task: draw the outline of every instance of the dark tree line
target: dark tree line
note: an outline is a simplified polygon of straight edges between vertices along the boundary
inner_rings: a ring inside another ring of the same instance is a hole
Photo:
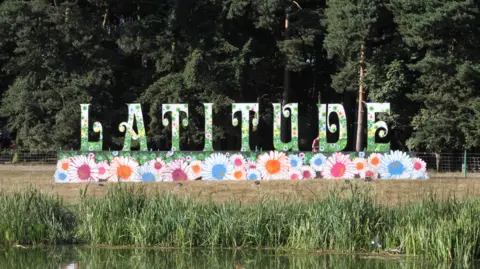
[[[123,139],[117,125],[127,117],[127,103],[140,102],[146,119],[150,149],[169,149],[169,132],[161,123],[161,104],[166,103],[189,103],[190,125],[181,130],[183,149],[199,150],[203,148],[203,102],[214,102],[214,147],[218,149],[240,149],[240,128],[231,126],[231,102],[256,102],[260,104],[260,126],[251,136],[252,147],[272,148],[272,103],[299,102],[300,149],[308,150],[318,131],[316,103],[342,103],[346,108],[349,125],[348,151],[355,147],[357,100],[361,80],[368,102],[391,102],[392,114],[384,117],[390,125],[389,139],[394,149],[442,152],[477,148],[480,143],[480,96],[477,88],[480,81],[480,26],[479,1],[475,0],[232,0],[90,0],[65,1],[61,0],[0,0],[0,90],[2,94],[0,121],[19,148],[37,150],[65,148],[79,148],[80,103],[91,103],[90,119],[100,121],[104,128],[105,148],[120,149]],[[361,47],[365,52],[364,77],[359,77]]]

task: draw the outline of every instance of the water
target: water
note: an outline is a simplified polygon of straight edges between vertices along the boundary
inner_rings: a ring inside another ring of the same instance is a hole
[[[268,250],[185,250],[126,248],[59,247],[55,248],[0,249],[0,268],[45,269],[49,268],[56,269],[82,269],[127,268],[150,269],[157,268],[178,269],[187,268],[202,269],[227,268],[238,269],[243,268],[247,269],[264,268],[272,269],[335,268],[343,269],[380,268],[391,269],[402,268],[455,268],[450,265],[429,264],[416,259],[407,259],[403,257],[395,257],[355,255],[327,255],[314,252],[291,252]]]

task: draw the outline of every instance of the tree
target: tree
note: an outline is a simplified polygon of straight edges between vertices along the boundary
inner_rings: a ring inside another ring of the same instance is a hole
[[[469,146],[467,135],[471,124],[470,120],[474,114],[472,103],[478,95],[479,76],[480,66],[477,61],[479,54],[475,44],[479,42],[479,28],[480,18],[478,3],[468,0],[458,1],[454,0],[440,1],[431,0],[427,1],[406,1],[394,0],[392,7],[399,30],[405,42],[412,52],[409,69],[415,73],[416,81],[414,90],[410,97],[414,101],[423,103],[419,112],[413,117],[412,122],[414,132],[407,144],[410,149],[425,150],[440,152],[447,150],[458,150]],[[474,146],[476,142],[471,140],[470,146]]]
[[[68,147],[79,147],[79,117],[80,103],[92,103],[94,119],[103,119],[115,118],[118,110],[112,109],[119,93],[115,87],[115,72],[112,68],[116,55],[106,33],[97,29],[101,27],[77,6],[66,3],[56,7],[48,2],[39,0],[27,2],[14,0],[2,3],[0,7],[0,30],[2,43],[13,47],[13,53],[2,69],[7,73],[15,76],[14,82],[10,84],[2,101],[1,110],[2,116],[8,117],[8,129],[16,138],[17,145],[22,148],[31,149],[57,149],[61,146]],[[105,123],[104,128],[109,129],[109,125]]]
[[[329,57],[335,59],[337,66],[337,72],[332,79],[332,87],[339,92],[355,92],[358,88],[358,113],[356,143],[355,150],[360,151],[364,150],[365,122],[364,110],[365,92],[363,81],[364,73],[368,71],[368,60],[371,55],[375,53],[375,48],[379,40],[384,40],[389,38],[390,34],[384,24],[389,22],[384,14],[388,14],[388,10],[381,0],[328,0],[326,10],[327,34],[325,38],[325,46]]]

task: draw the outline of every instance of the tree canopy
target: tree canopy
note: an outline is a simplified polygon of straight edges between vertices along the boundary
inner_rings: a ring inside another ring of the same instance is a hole
[[[349,123],[347,150],[353,150],[355,130],[359,76],[360,45],[365,48],[365,77],[363,81],[369,102],[391,102],[391,115],[381,117],[390,125],[389,139],[394,149],[442,152],[478,148],[480,141],[476,136],[480,131],[480,57],[476,44],[480,36],[479,0],[259,0],[170,0],[166,1],[134,0],[115,1],[109,0],[5,0],[0,2],[0,121],[10,137],[20,148],[32,150],[55,150],[61,148],[80,148],[80,103],[90,103],[90,121],[99,121],[103,124],[105,148],[120,149],[124,141],[117,125],[127,117],[127,103],[141,102],[148,131],[149,147],[156,150],[167,150],[171,139],[169,129],[162,126],[161,105],[165,103],[189,103],[189,126],[181,130],[182,148],[202,150],[204,124],[202,103],[214,103],[214,147],[220,149],[240,149],[241,129],[231,125],[231,103],[254,102],[260,104],[260,126],[252,135],[251,145],[267,149],[273,149],[273,104],[284,101],[285,74],[289,74],[288,102],[299,103],[300,149],[310,150],[311,142],[318,133],[317,103],[340,103],[344,105]],[[288,34],[285,19],[288,14]]]

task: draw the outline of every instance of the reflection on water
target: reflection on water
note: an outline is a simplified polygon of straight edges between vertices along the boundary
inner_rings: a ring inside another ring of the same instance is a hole
[[[283,269],[290,268],[300,269],[307,268],[337,268],[341,269],[382,268],[388,269],[405,268],[455,268],[450,265],[429,264],[419,261],[396,257],[385,257],[345,255],[325,255],[309,252],[289,252],[269,250],[251,250],[247,251],[241,250],[176,250],[154,249],[125,249],[74,247],[57,248],[9,249],[0,249],[0,268],[23,268],[27,269],[40,268],[78,269],[129,268],[147,269],[158,268],[173,268],[178,269],[185,268],[206,269],[221,268],[244,269],[265,268]]]

